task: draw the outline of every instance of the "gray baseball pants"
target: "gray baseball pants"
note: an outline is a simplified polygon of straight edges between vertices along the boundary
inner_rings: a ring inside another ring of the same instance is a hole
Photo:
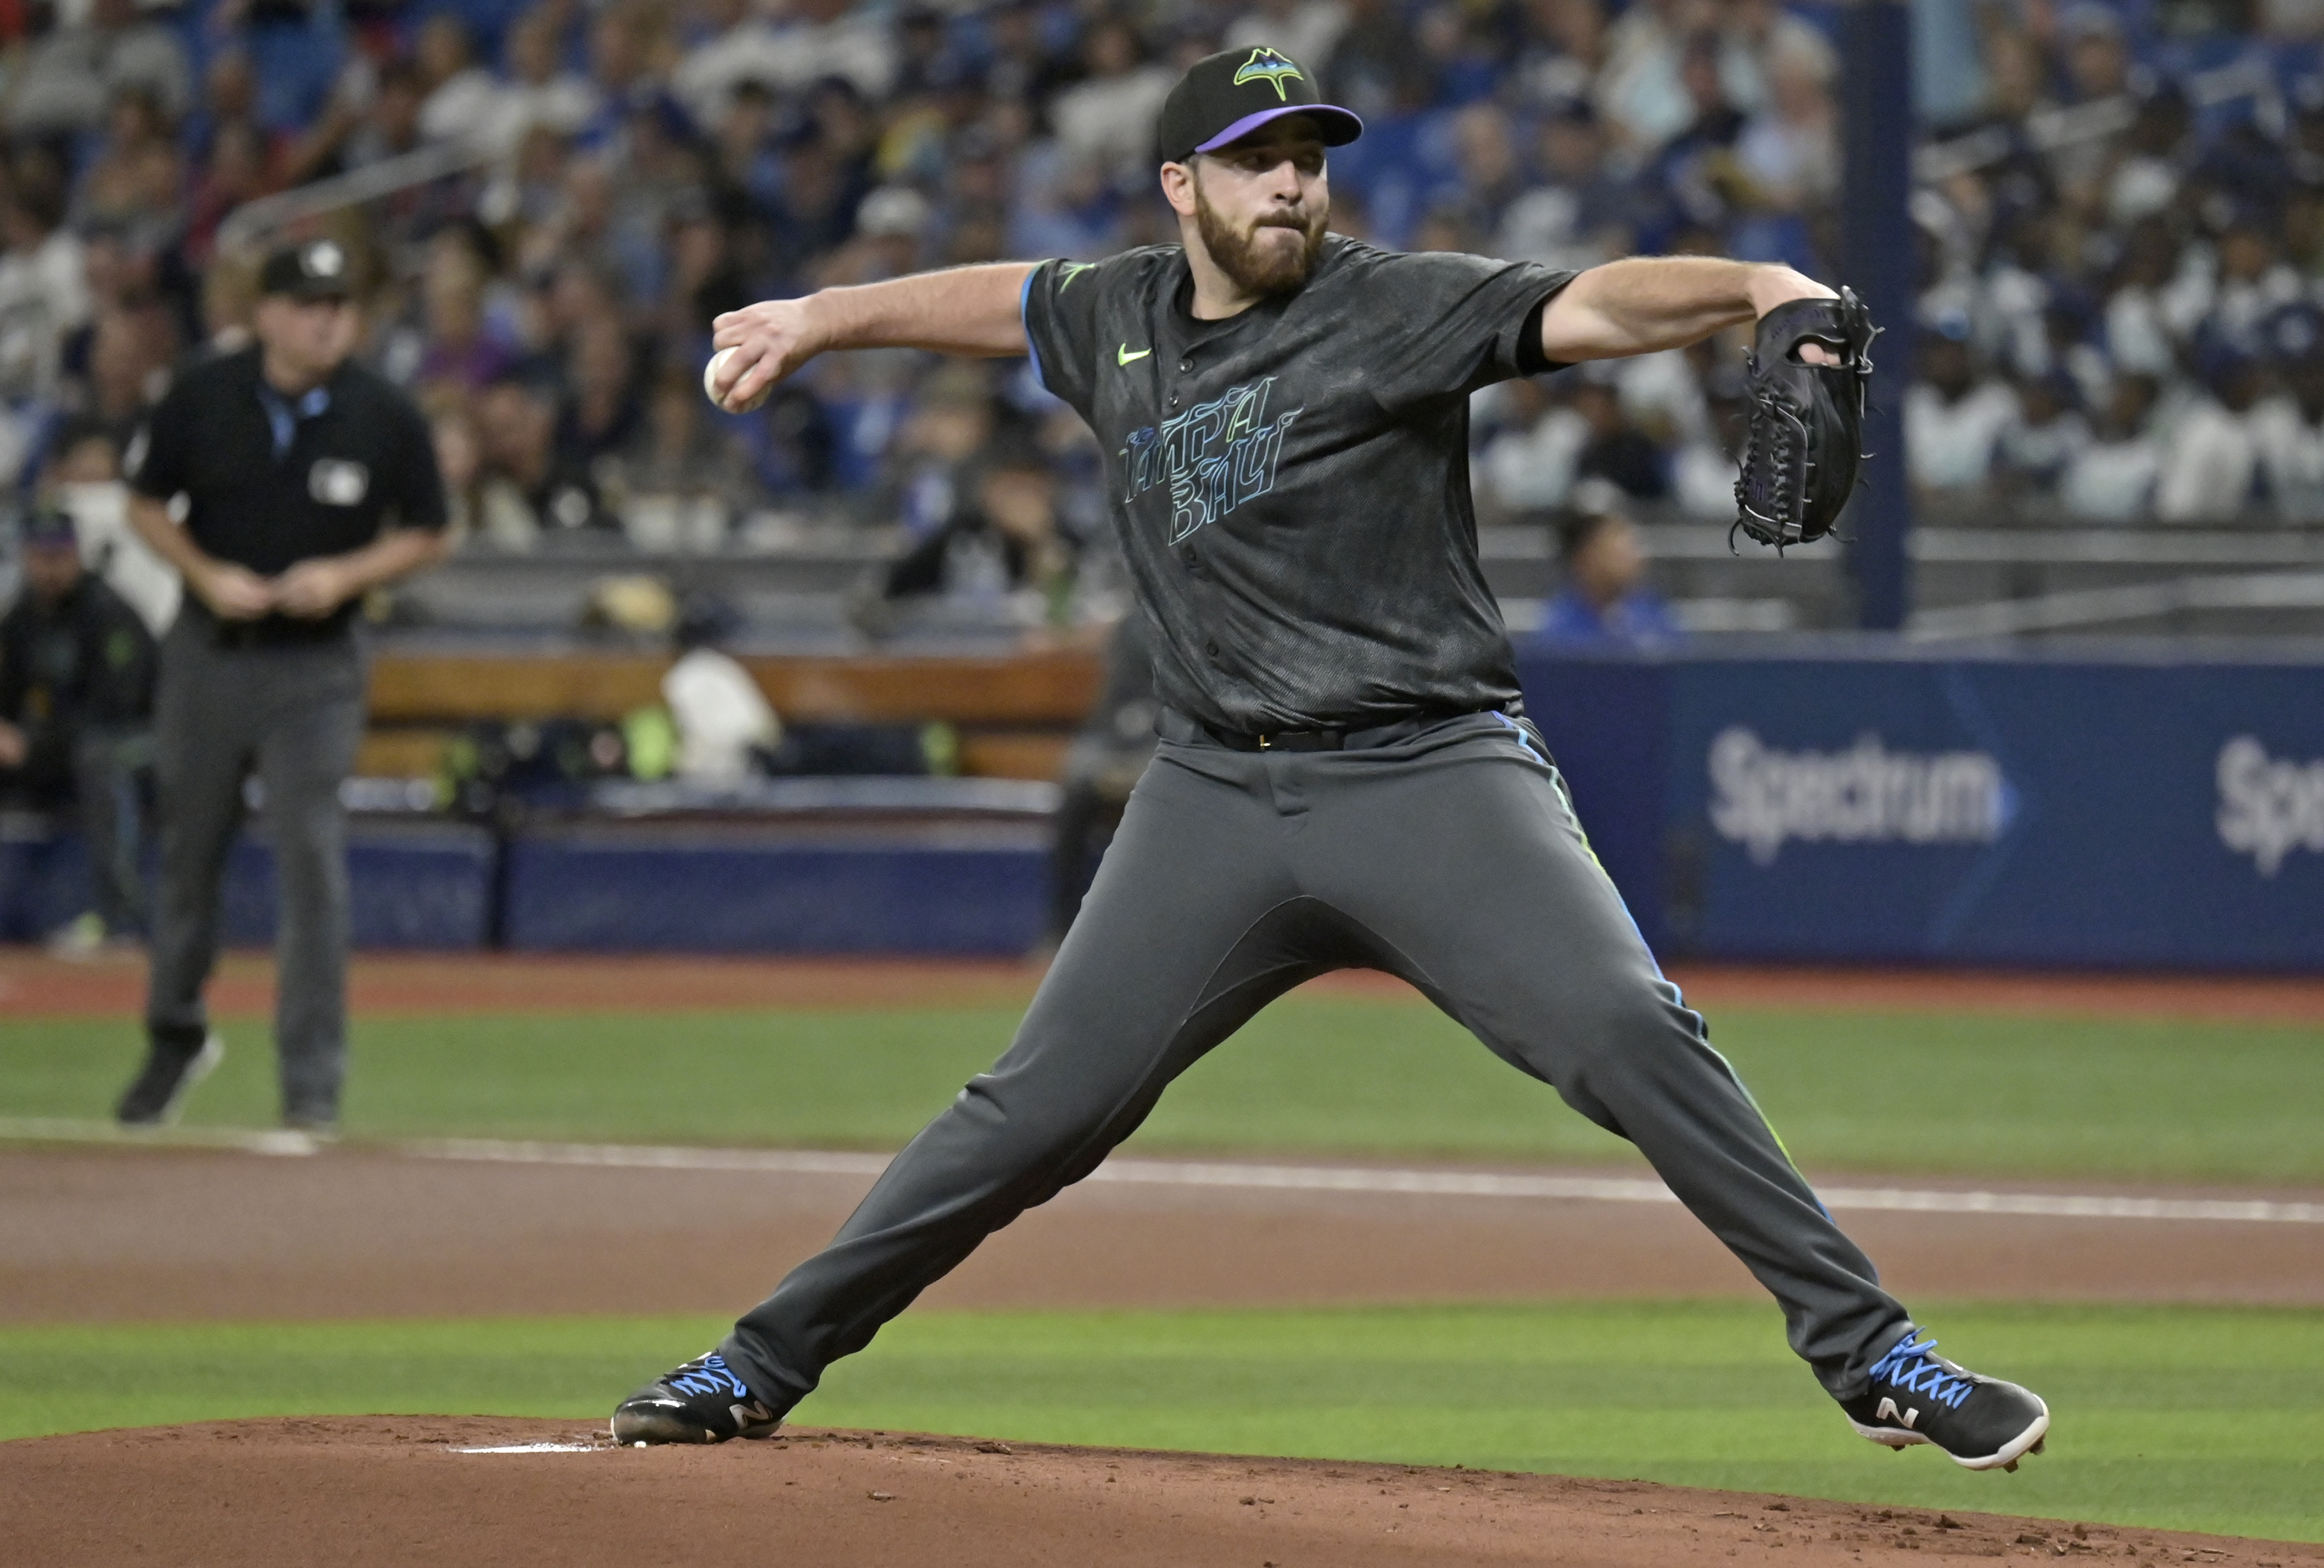
[[[1370,966],[1404,977],[1511,1065],[1554,1086],[1575,1111],[1637,1144],[1680,1200],[1744,1262],[1783,1306],[1791,1345],[1836,1398],[1861,1393],[1869,1367],[1911,1324],[1863,1253],[1835,1226],[1675,986],[1665,981],[1579,827],[1562,782],[1528,726],[1489,713],[1357,733],[1340,752],[1241,752],[1221,746],[1179,715],[1165,715],[1163,746],[1135,791],[1090,893],[1009,1049],[896,1158],[827,1249],[797,1267],[720,1347],[729,1364],[779,1412],[813,1390],[826,1365],[854,1351],[992,1232],[1089,1173],[1141,1122],[1171,1081],[1277,996],[1325,971]]]
[[[158,1039],[198,1040],[208,1023],[201,992],[216,962],[223,872],[244,816],[244,782],[254,771],[263,789],[263,821],[273,853],[278,889],[276,1038],[283,1114],[288,1121],[336,1121],[346,1057],[346,975],[350,910],[340,784],[352,770],[364,720],[364,669],[361,650],[350,635],[310,644],[226,648],[215,644],[208,616],[182,613],[162,643],[155,717],[155,767],[161,842],[146,1024]]]

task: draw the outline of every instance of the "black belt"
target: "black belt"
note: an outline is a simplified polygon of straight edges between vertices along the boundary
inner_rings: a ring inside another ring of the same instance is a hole
[[[235,650],[314,647],[346,641],[351,634],[353,613],[344,611],[316,621],[279,616],[228,621],[205,610],[198,613],[205,623],[206,640],[216,649]]]
[[[1385,724],[1348,728],[1325,728],[1269,732],[1234,732],[1197,724],[1201,733],[1222,747],[1238,751],[1307,752],[1361,750],[1399,742],[1434,725],[1481,712],[1499,713],[1503,710],[1444,709],[1418,711]]]

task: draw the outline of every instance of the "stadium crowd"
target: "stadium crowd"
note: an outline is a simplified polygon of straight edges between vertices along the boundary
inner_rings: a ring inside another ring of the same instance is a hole
[[[175,364],[244,334],[252,260],[220,226],[251,199],[441,148],[466,168],[309,221],[365,257],[376,291],[369,355],[428,409],[468,548],[521,549],[576,535],[661,549],[781,547],[803,524],[900,525],[905,539],[886,593],[1038,591],[1059,602],[1102,514],[1090,438],[1017,361],[979,367],[895,352],[826,357],[753,417],[719,415],[697,390],[711,318],[748,300],[995,257],[1093,256],[1173,236],[1148,148],[1157,106],[1182,65],[1218,47],[1279,46],[1370,126],[1333,161],[1335,228],[1398,247],[1466,249],[1578,267],[1630,251],[1715,252],[1830,271],[1840,174],[1832,7],[1731,0],[1168,0],[1130,12],[1089,0],[1001,0],[955,6],[795,0],[226,0],[178,11],[120,0],[1,0],[0,485],[100,495]],[[2324,87],[2318,0],[1922,0],[1914,6],[1923,293],[1908,421],[1914,479],[1932,501],[1978,513],[2118,521],[2324,518]],[[1546,513],[1593,477],[1668,512],[1729,519],[1741,339],[1494,389],[1475,408],[1477,492],[1489,513]]]

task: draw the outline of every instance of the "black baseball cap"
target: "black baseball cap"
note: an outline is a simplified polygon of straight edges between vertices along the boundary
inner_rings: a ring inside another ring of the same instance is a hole
[[[1197,152],[1216,152],[1277,118],[1295,114],[1306,114],[1315,120],[1326,146],[1341,146],[1355,141],[1364,130],[1360,117],[1344,107],[1321,103],[1312,81],[1297,63],[1270,46],[1220,51],[1194,63],[1170,92],[1160,113],[1157,130],[1158,151],[1164,162],[1185,162]]]
[[[334,240],[319,239],[276,249],[263,263],[259,278],[261,296],[282,295],[303,300],[350,298],[355,293],[352,259],[346,248]]]

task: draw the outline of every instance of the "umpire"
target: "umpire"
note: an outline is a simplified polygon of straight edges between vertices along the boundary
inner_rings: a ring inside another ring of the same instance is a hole
[[[126,456],[133,526],[186,580],[184,606],[162,642],[154,730],[162,859],[154,909],[146,1063],[116,1107],[124,1126],[162,1122],[222,1052],[207,1019],[201,992],[216,960],[221,874],[243,818],[244,778],[257,775],[279,885],[277,1038],[284,1125],[315,1134],[335,1130],[345,1065],[346,961],[349,920],[340,784],[351,770],[364,724],[365,668],[351,623],[364,592],[438,561],[446,552],[447,503],[424,416],[394,385],[349,358],[362,328],[349,254],[332,240],[280,249],[263,263],[253,348],[188,370],[153,411]]]

